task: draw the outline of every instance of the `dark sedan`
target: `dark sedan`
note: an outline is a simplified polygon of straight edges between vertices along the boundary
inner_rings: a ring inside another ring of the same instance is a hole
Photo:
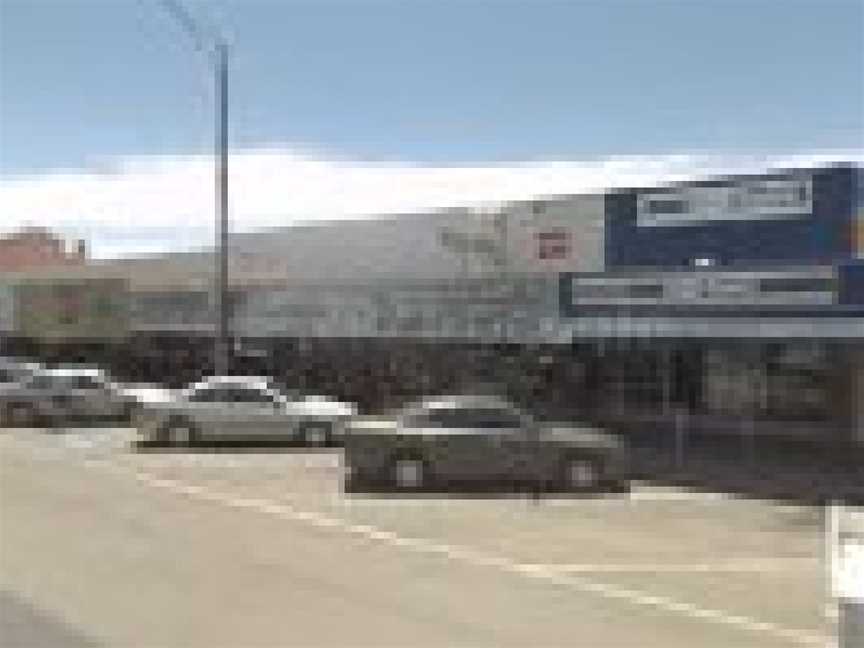
[[[432,486],[481,481],[520,485],[543,490],[590,491],[627,491],[629,482],[627,449],[623,442],[605,431],[579,424],[540,422],[503,399],[491,397],[450,396],[430,399],[404,409],[393,417],[362,417],[349,424],[345,442],[346,488],[352,490],[362,483],[387,483],[401,490],[420,490]]]

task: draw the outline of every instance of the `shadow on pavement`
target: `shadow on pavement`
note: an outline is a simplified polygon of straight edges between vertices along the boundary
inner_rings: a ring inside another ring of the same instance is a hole
[[[55,616],[44,611],[22,598],[9,592],[0,591],[0,644],[9,648],[98,648],[104,644],[70,626]]]
[[[177,447],[151,441],[139,441],[132,442],[132,446],[137,452],[175,454],[216,454],[220,453],[243,454],[289,454],[332,453],[338,450],[338,446],[307,447],[292,441],[275,441],[269,440],[263,441],[251,440],[200,442],[193,446]]]
[[[553,487],[542,489],[528,483],[521,484],[503,480],[477,481],[462,481],[448,480],[443,483],[437,483],[418,489],[399,489],[388,483],[383,482],[365,481],[358,484],[350,484],[344,489],[347,496],[358,496],[371,495],[399,499],[529,499],[533,500],[554,499],[585,499],[621,496],[626,496],[626,490],[619,485],[612,488],[601,487],[595,490],[577,491],[569,491]]]

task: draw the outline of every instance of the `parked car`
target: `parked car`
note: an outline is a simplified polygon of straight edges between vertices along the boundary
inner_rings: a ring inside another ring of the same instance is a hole
[[[434,398],[406,407],[391,417],[358,417],[348,426],[345,441],[346,490],[353,490],[364,484],[388,484],[402,490],[420,490],[426,488],[481,481],[546,490],[588,491],[595,490],[625,491],[629,488],[628,453],[623,441],[601,430],[587,426],[570,424],[541,423],[506,400],[497,397],[468,395]]]
[[[177,392],[164,391],[161,398],[154,397],[143,403],[137,423],[143,441],[165,445],[186,446],[209,440],[268,440],[300,443],[309,446],[329,446],[341,441],[345,422],[357,413],[356,406],[323,396],[283,391],[274,385],[271,379],[264,377],[217,376],[209,378]]]
[[[171,398],[176,390],[172,390],[162,385],[155,383],[117,383],[117,388],[120,393],[133,399],[141,405],[148,403],[158,403],[163,402]]]
[[[37,363],[4,357],[0,357],[0,392],[8,389],[28,379],[40,369],[40,365]]]
[[[136,406],[134,399],[121,393],[103,371],[97,369],[54,368],[50,369],[39,369],[23,380],[0,391],[0,409],[4,425],[17,426],[81,423],[87,424],[99,420],[129,420]]]

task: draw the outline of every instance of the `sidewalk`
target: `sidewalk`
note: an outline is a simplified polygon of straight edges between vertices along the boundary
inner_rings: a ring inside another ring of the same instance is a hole
[[[632,467],[637,478],[664,484],[766,499],[788,500],[805,503],[820,504],[833,500],[841,500],[857,503],[864,502],[864,474],[860,465],[854,466],[845,461],[834,464],[819,462],[810,463],[781,452],[764,452],[750,461],[733,459],[710,454],[701,449],[692,449],[681,455],[677,455],[669,449],[638,447],[632,449]]]
[[[835,499],[864,502],[864,450],[838,441],[843,431],[827,426],[765,422],[749,423],[740,419],[693,416],[679,419],[678,426],[668,417],[654,416],[623,422],[621,415],[606,425],[627,437],[631,443],[633,468],[639,478],[662,483],[764,498],[820,503]]]

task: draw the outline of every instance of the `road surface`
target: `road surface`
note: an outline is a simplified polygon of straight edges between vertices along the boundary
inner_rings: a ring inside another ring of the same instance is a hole
[[[0,430],[0,604],[2,645],[10,647],[218,648],[300,646],[307,647],[571,646],[667,648],[826,645],[831,628],[826,612],[823,535],[818,510],[639,486],[631,497],[579,499],[551,498],[536,503],[514,496],[495,497],[343,495],[339,453],[274,449],[180,452],[135,450],[125,429],[64,431]]]

